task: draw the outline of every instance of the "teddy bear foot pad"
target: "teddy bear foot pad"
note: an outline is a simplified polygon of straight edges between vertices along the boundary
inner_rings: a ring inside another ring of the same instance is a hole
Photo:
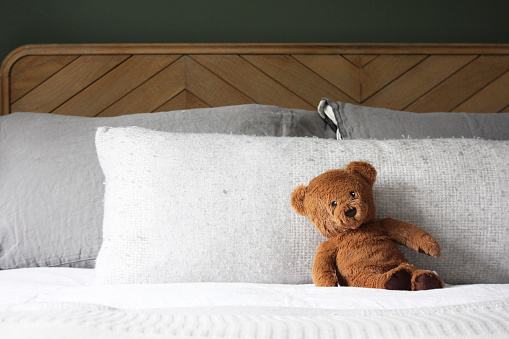
[[[439,279],[435,276],[430,274],[425,273],[420,275],[415,278],[413,286],[414,286],[413,290],[425,290],[441,288],[443,287],[441,280]]]
[[[385,288],[391,290],[411,290],[411,277],[410,273],[404,270],[402,270],[393,274],[390,279],[386,282]]]

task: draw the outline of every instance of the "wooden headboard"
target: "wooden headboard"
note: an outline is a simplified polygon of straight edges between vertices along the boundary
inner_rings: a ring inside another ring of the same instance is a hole
[[[2,65],[1,74],[1,115],[17,111],[48,112],[59,114],[91,116],[113,116],[122,114],[256,103],[276,105],[282,107],[314,110],[322,97],[370,106],[417,112],[445,111],[488,112],[509,112],[509,45],[444,44],[224,44],[92,44],[88,45],[32,45],[20,47],[7,56]]]

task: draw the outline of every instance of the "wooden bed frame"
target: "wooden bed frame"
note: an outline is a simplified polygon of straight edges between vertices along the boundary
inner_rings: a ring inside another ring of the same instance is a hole
[[[450,44],[209,44],[88,44],[84,45],[32,45],[20,47],[7,56],[1,67],[1,115],[17,111],[48,112],[59,114],[87,116],[114,116],[124,114],[256,103],[303,109],[314,110],[322,97],[370,106],[417,112],[448,111],[483,112],[509,112],[509,45]]]

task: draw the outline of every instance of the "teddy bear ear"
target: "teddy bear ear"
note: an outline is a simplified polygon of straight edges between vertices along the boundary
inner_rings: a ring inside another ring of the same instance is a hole
[[[307,187],[303,185],[299,185],[293,190],[291,198],[291,205],[296,212],[301,215],[306,216],[307,216],[305,210],[304,203],[305,195],[307,191]]]
[[[347,170],[351,171],[360,175],[372,186],[375,182],[377,174],[376,169],[372,165],[367,162],[361,161],[356,161],[348,164],[346,168]]]

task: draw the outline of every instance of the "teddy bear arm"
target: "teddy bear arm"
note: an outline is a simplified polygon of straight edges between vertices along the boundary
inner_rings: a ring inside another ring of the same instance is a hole
[[[338,279],[336,273],[336,250],[330,246],[326,241],[319,246],[315,255],[312,270],[312,276],[313,282],[315,286],[322,287],[333,287],[338,285]]]
[[[434,238],[428,233],[415,225],[410,223],[389,218],[385,218],[380,220],[385,233],[394,241],[407,247],[415,251],[436,257],[440,257],[440,247]]]

